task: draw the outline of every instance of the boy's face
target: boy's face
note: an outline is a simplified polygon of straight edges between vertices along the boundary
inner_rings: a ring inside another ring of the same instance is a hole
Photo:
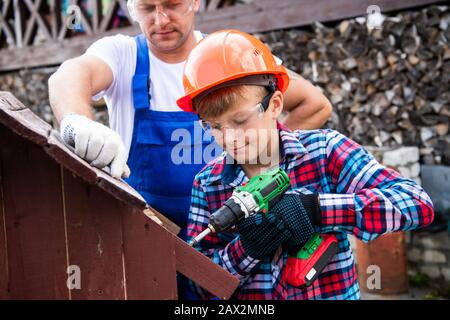
[[[277,90],[269,101],[269,105],[265,113],[261,105],[264,96],[258,88],[254,86],[246,86],[241,97],[238,98],[235,104],[229,107],[227,111],[218,117],[207,119],[202,119],[210,124],[211,132],[215,138],[216,142],[232,157],[240,164],[257,164],[268,165],[272,160],[270,152],[274,149],[273,144],[278,142],[278,133],[276,125],[276,120],[282,110],[283,95]]]

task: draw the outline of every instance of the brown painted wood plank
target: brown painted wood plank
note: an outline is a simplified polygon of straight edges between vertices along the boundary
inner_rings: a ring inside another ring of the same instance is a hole
[[[10,298],[15,299],[68,299],[68,290],[66,284],[66,273],[67,267],[65,249],[64,224],[62,212],[62,206],[60,168],[41,148],[15,134],[0,124],[0,157],[2,161],[2,179],[7,239],[8,264],[10,283]]]
[[[177,270],[206,290],[218,297],[222,299],[229,299],[238,286],[239,284],[239,279],[229,273],[216,264],[210,259],[194,249],[185,242],[179,238],[174,236],[175,245]]]
[[[48,154],[59,163],[63,165],[66,169],[67,168],[90,184],[95,184],[97,180],[97,174],[89,164],[84,160],[79,157],[73,152],[62,142],[58,132],[52,130],[47,141],[47,145],[45,149]]]
[[[0,155],[0,300],[4,300],[9,298],[9,282],[8,265],[7,246],[7,242],[5,228],[5,208],[4,203],[3,180],[3,176],[2,171],[3,169],[2,158]],[[1,128],[0,133],[1,135]],[[1,142],[1,136],[0,139]]]
[[[0,92],[0,123],[2,123],[21,136],[26,138],[40,145],[46,144],[48,136],[52,127],[27,108],[9,92]]]
[[[160,225],[170,232],[175,235],[178,235],[181,229],[180,227],[165,216],[153,208],[149,206],[143,211],[145,215],[146,215],[152,219],[153,219]]]
[[[139,193],[126,183],[124,181],[115,179],[107,173],[92,166],[83,159],[79,157],[61,141],[59,132],[52,130],[47,141],[48,145],[46,148],[46,152],[66,168],[67,168],[90,184],[97,184],[103,189],[108,192],[121,201],[134,205],[139,208],[144,209],[146,206],[146,202]]]
[[[95,185],[90,185],[67,170],[62,171],[64,190],[65,220],[66,221],[69,265],[75,265],[79,267],[81,272],[81,289],[71,289],[71,299],[125,299],[124,276],[122,258],[122,233],[119,201]]]
[[[124,207],[122,211],[123,235],[124,245],[123,243],[126,275],[127,299],[176,299],[177,295],[175,250],[174,245],[173,236],[155,222],[146,216],[139,210]]]
[[[27,107],[20,102],[13,94],[7,91],[0,91],[0,109],[13,111],[17,111],[25,109],[27,109]]]
[[[13,130],[18,134],[38,144],[47,146],[46,150],[53,158],[79,175],[89,183],[97,183],[104,189],[123,201],[131,203],[143,209],[146,205],[144,199],[132,188],[128,184],[113,178],[106,173],[90,166],[87,162],[77,156],[68,148],[64,144],[59,137],[59,133],[53,130],[50,125],[44,121],[27,108],[9,92],[0,92],[0,122]]]
[[[109,192],[114,195],[117,199],[121,200],[126,203],[134,205],[138,208],[143,209],[146,207],[146,203],[144,199],[138,192],[125,182],[114,178],[107,173],[103,171],[96,168],[93,168],[97,175],[97,184],[104,190]]]
[[[62,144],[56,132],[51,131],[48,142],[42,143],[34,135],[43,137],[41,123],[35,122],[32,113],[7,97],[0,106],[0,157],[2,203],[5,220],[7,265],[9,282],[10,298],[33,299],[101,298],[134,299],[177,299],[176,278],[176,268],[219,297],[228,298],[237,285],[236,279],[168,231],[178,232],[178,227],[150,208],[143,210],[136,204],[136,197],[123,182],[113,179],[105,173],[84,163]],[[69,291],[66,284],[67,276],[66,271],[69,264],[81,267],[81,291]],[[164,229],[148,216],[159,217],[166,224]],[[89,172],[87,180],[78,171],[94,171],[95,177]],[[176,250],[179,254],[178,262],[175,256]]]

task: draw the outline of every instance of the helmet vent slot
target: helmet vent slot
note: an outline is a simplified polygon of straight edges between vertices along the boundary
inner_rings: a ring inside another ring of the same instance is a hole
[[[254,57],[255,56],[259,56],[261,54],[261,50],[260,50],[257,48],[255,48],[253,52]]]

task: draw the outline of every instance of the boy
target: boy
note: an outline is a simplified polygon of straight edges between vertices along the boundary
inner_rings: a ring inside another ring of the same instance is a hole
[[[237,299],[359,299],[360,295],[352,252],[346,234],[352,234],[363,241],[370,241],[385,233],[422,227],[431,223],[434,215],[432,202],[422,188],[411,180],[402,177],[395,171],[381,165],[358,144],[334,130],[291,131],[276,121],[283,109],[283,94],[288,84],[287,72],[275,63],[269,49],[254,37],[234,30],[213,33],[196,46],[188,58],[184,73],[185,96],[176,101],[184,111],[198,113],[202,126],[211,133],[226,152],[207,165],[194,179],[188,229],[188,241],[207,227],[210,214],[220,208],[231,195],[235,187],[243,184],[250,178],[274,166],[279,166],[287,172],[291,183],[290,190],[265,214],[258,214],[240,221],[234,230],[218,234],[210,234],[195,247],[225,269],[239,278],[241,282],[233,297]],[[289,249],[304,244],[314,231],[333,234],[338,238],[339,249],[315,282],[307,288],[296,288],[283,281],[281,277]],[[209,294],[193,284],[201,298],[211,298]]]

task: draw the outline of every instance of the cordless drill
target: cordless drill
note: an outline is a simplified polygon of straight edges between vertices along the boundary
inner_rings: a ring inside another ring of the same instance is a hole
[[[207,228],[191,241],[190,245],[194,245],[211,232],[222,232],[229,229],[242,219],[252,216],[259,212],[267,213],[270,205],[271,208],[290,186],[290,181],[285,171],[281,167],[267,172],[252,178],[244,185],[237,187],[233,192],[232,196],[225,202],[223,206],[212,214]]]
[[[234,226],[240,220],[254,215],[260,212],[267,213],[270,207],[272,207],[290,187],[290,181],[288,176],[282,168],[277,168],[252,178],[244,185],[237,187],[233,192],[232,196],[225,202],[223,206],[212,214],[207,228],[194,238],[190,244],[192,246],[200,241],[211,232],[222,232],[227,230]],[[337,241],[334,235],[324,235],[314,234],[298,253],[289,256],[286,267],[283,274],[283,279],[293,286],[299,287],[311,284],[317,277],[337,251]]]

